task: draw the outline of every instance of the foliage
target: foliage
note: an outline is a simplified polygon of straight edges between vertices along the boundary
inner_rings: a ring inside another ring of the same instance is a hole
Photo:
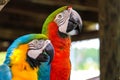
[[[81,48],[83,49],[74,48],[74,58],[75,56],[74,60],[74,64],[73,62],[74,66],[75,71],[76,70],[81,69],[79,70],[89,69],[93,69],[91,68],[98,69],[99,69],[99,50],[94,48]]]
[[[6,53],[5,55],[5,53],[7,52],[0,52],[0,65],[4,63],[3,62],[5,58]]]

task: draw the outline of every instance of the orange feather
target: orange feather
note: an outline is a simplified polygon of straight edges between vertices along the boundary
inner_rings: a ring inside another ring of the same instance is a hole
[[[11,65],[12,76],[12,80],[39,80],[37,78],[37,74],[38,68],[34,68],[34,69],[30,67],[31,66],[27,63],[29,62],[26,62],[26,54],[28,49],[28,45],[26,44],[22,45],[21,45],[13,51],[13,53],[10,58],[11,60],[10,67]]]

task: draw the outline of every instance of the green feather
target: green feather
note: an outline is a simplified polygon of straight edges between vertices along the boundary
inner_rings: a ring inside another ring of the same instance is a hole
[[[47,34],[47,31],[46,31],[49,23],[53,21],[56,15],[63,11],[63,10],[67,9],[67,6],[62,6],[64,7],[59,8],[50,14],[45,21],[43,25],[42,32],[43,34]]]

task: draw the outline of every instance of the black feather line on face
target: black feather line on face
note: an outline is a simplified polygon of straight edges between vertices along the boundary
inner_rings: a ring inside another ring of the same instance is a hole
[[[38,61],[37,60],[32,58],[27,55],[27,59],[26,60],[33,69],[36,67],[37,67],[42,63]]]
[[[45,54],[45,52],[44,50],[42,54],[41,54],[35,59],[32,58],[27,55],[27,59],[26,60],[33,69],[40,66],[42,62],[47,62],[48,60],[48,55]]]
[[[63,38],[67,38],[69,36],[67,34],[63,33],[58,30],[58,32],[59,36]]]

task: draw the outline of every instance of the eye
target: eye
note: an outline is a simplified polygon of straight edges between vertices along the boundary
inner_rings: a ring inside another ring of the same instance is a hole
[[[40,45],[39,43],[37,46],[38,49],[41,49],[42,47],[41,43]]]
[[[44,40],[39,40],[38,43],[39,45],[43,45],[44,44]]]
[[[37,39],[34,40],[29,43],[27,44],[29,44],[29,48],[32,49],[39,49],[43,46],[44,40],[35,40]]]
[[[38,43],[38,40],[34,40],[29,43],[35,44],[34,45]]]
[[[37,43],[37,48],[39,48],[39,49],[43,47],[44,43],[44,40],[39,40],[38,45]]]
[[[58,20],[59,19],[63,18],[63,14],[61,13],[57,15]]]

